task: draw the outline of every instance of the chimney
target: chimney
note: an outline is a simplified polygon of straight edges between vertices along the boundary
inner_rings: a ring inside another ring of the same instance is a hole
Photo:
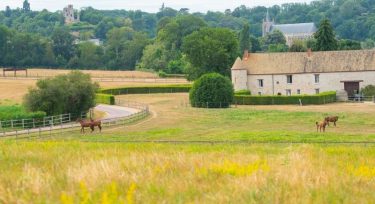
[[[248,50],[244,50],[243,59],[245,61],[247,61],[249,57],[249,53]]]
[[[307,50],[307,56],[310,57],[312,56],[312,50],[313,49],[309,48]]]

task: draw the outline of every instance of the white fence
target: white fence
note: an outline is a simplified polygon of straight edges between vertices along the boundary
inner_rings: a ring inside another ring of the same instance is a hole
[[[35,118],[31,119],[20,119],[10,120],[0,121],[0,132],[8,131],[13,130],[27,129],[45,127],[54,126],[63,124],[71,122],[71,114],[63,114],[59,115],[51,116],[41,118],[39,119]]]
[[[0,134],[0,138],[30,139],[35,138],[41,138],[50,137],[54,135],[61,135],[70,132],[75,132],[79,133],[81,127],[79,123],[70,121],[70,114],[65,114],[69,116],[62,116],[58,119],[58,117],[54,116],[49,120],[45,119],[46,123],[51,122],[46,126],[35,127],[31,126],[28,129],[26,125],[24,129],[18,129],[10,131],[5,131],[5,128]],[[148,117],[149,113],[149,109],[147,105],[140,103],[136,102],[117,99],[116,102],[117,105],[132,108],[140,110],[125,117],[111,118],[101,120],[103,128],[131,124]],[[63,118],[69,118],[69,123],[68,120]],[[61,121],[58,123],[53,121]]]

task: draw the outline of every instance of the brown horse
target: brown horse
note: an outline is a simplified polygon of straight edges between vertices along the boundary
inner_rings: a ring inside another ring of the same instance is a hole
[[[328,123],[326,120],[323,121],[319,123],[320,122],[316,122],[317,132],[319,132],[319,129],[321,133],[322,131],[325,132],[326,127]]]
[[[99,128],[99,132],[101,132],[102,129],[101,122],[100,120],[95,120],[92,119],[90,120],[91,124],[90,129],[91,127],[92,131],[93,132],[96,126]]]
[[[92,133],[94,131],[96,126],[98,126],[98,127],[101,133],[102,128],[101,123],[101,121],[99,120],[95,120],[89,119],[91,120],[86,120],[78,119],[77,122],[79,122],[81,126],[81,133],[84,133],[85,131],[85,127],[89,127],[91,130]]]
[[[81,133],[85,133],[85,127],[89,127],[92,131],[91,132],[95,131],[94,130],[94,126],[92,126],[91,121],[79,119],[77,119],[77,122],[79,122],[81,126]]]
[[[326,117],[325,120],[327,123],[329,127],[330,124],[328,123],[333,122],[335,127],[336,127],[336,122],[338,121],[339,117],[337,116],[329,116],[331,117]]]

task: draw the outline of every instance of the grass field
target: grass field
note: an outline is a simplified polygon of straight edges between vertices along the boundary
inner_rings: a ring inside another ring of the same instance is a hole
[[[227,109],[197,109],[187,106],[188,94],[119,95],[123,99],[149,104],[152,115],[139,123],[103,130],[102,134],[97,133],[81,135],[79,131],[31,141],[0,140],[0,203],[248,203],[375,203],[375,105],[342,103],[314,106],[240,106]],[[323,119],[327,115],[340,115],[338,127],[329,127],[326,133],[316,133],[315,122]],[[182,141],[188,143],[178,144],[161,144],[156,141]],[[194,143],[198,141],[220,141],[225,143],[219,144]],[[0,91],[1,103],[8,104],[13,101],[4,99],[4,93]],[[10,96],[17,94],[18,89],[8,87]],[[293,141],[306,144],[291,144]],[[341,142],[348,142],[348,144],[335,144]],[[8,90],[6,85],[1,89]]]
[[[139,101],[150,104],[152,115],[148,120],[144,121],[139,124],[112,129],[104,130],[102,134],[86,135],[82,135],[77,132],[69,135],[64,135],[55,139],[71,139],[75,140],[79,139],[87,141],[107,140],[120,141],[157,141],[162,140],[185,141],[237,141],[252,142],[254,141],[263,142],[357,142],[368,141],[375,142],[375,104],[335,104],[315,106],[240,106],[222,110],[214,109],[195,109],[184,105],[188,98],[188,94],[152,94],[150,95],[135,95],[121,96],[123,99],[135,101]],[[340,116],[339,122],[337,127],[328,127],[326,133],[316,133],[315,121],[321,121],[326,115],[336,115]]]
[[[375,148],[371,146],[271,145],[170,145],[145,144],[142,145],[68,142],[0,142],[0,203],[158,203],[375,203],[375,197]]]

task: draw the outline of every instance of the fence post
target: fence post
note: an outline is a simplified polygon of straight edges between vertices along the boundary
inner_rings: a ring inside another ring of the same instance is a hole
[[[2,122],[0,120],[0,129],[2,129]]]
[[[24,123],[24,119],[22,119],[22,128],[25,129]]]
[[[375,96],[372,97],[374,104],[375,102]]]
[[[71,120],[71,113],[69,113],[68,116],[68,122],[72,121]]]
[[[13,120],[11,120],[11,128],[13,128]]]
[[[33,128],[35,128],[35,119],[33,117]]]

